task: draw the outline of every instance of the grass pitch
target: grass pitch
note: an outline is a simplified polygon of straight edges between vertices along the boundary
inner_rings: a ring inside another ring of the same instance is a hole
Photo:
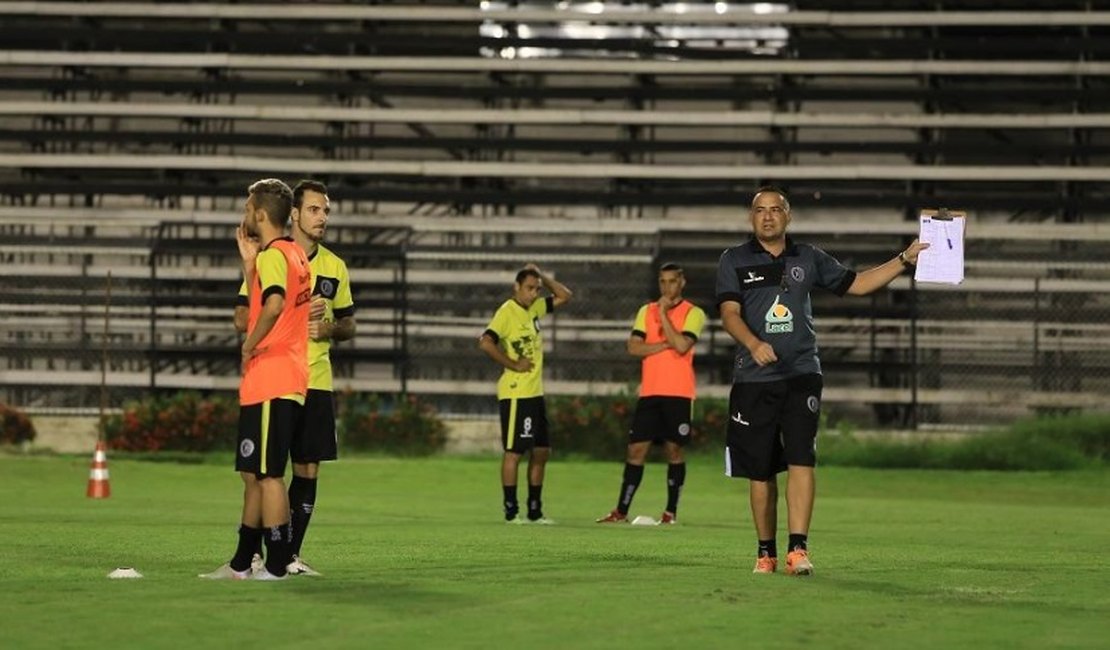
[[[1110,632],[1110,566],[1103,551],[1110,539],[1110,472],[994,473],[820,469],[811,550],[817,574],[809,578],[751,575],[755,543],[747,510],[746,483],[724,479],[717,459],[692,460],[677,526],[650,528],[592,523],[614,505],[621,464],[556,460],[550,465],[544,508],[558,526],[509,526],[502,523],[496,459],[351,459],[323,467],[318,506],[303,554],[325,576],[274,583],[203,581],[194,576],[224,563],[233,551],[240,496],[239,478],[227,467],[110,460],[112,498],[98,502],[84,498],[89,459],[0,456],[1,648],[217,648],[261,645],[270,648],[696,648],[735,647],[818,648],[1105,648]],[[651,464],[631,513],[658,516],[664,503],[665,466]],[[147,576],[139,580],[108,580],[105,575],[116,566],[134,566]]]

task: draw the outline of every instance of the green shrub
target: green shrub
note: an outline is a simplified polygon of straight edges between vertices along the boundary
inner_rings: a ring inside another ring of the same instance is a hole
[[[628,441],[628,434],[638,398],[634,391],[626,389],[617,393],[605,395],[571,396],[548,396],[546,403],[552,447],[558,452],[580,453],[596,459],[611,460],[625,458]],[[709,440],[723,440],[727,415],[727,401],[720,399],[700,399],[695,401],[689,441],[686,448],[693,450],[704,448]]]
[[[239,405],[236,398],[231,396],[216,396],[202,397],[198,392],[185,391],[170,395],[159,395],[128,403],[124,407],[122,413],[109,417],[105,424],[105,436],[110,448],[118,450],[144,452],[171,450],[176,451],[201,452],[233,449],[237,438]]]
[[[822,464],[882,468],[915,468],[981,470],[1064,470],[1105,463],[1110,457],[1110,414],[1076,414],[1028,419],[1016,422],[1006,429],[971,435],[959,440],[919,440],[903,441],[886,438],[860,439],[850,434],[819,437],[819,459]]]
[[[7,444],[20,444],[34,440],[36,433],[32,421],[21,411],[8,405],[0,403],[0,443]]]
[[[930,459],[933,443],[922,441],[913,441],[909,442],[886,439],[874,439],[862,440],[849,433],[841,433],[832,435],[819,435],[817,448],[818,462],[823,465],[832,465],[879,468],[921,468],[930,466],[935,462]]]
[[[1110,413],[1080,413],[1077,414],[1049,416],[1018,421],[1011,426],[1011,431],[1016,438],[1023,440],[1045,439],[1054,441],[1078,452],[1083,456],[1090,459],[1104,462],[1110,460]]]
[[[382,452],[401,455],[428,455],[442,450],[447,441],[447,427],[430,404],[415,396],[391,396],[348,392],[340,395],[338,421],[341,442],[345,448]]]
[[[1028,438],[1016,434],[1012,429],[969,436],[963,440],[939,448],[939,462],[931,466],[953,469],[1016,470],[1062,470],[1079,468],[1086,462],[1081,452],[1068,446],[1066,442],[1041,436]]]

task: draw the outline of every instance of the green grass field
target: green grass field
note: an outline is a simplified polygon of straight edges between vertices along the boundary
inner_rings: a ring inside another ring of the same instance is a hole
[[[505,526],[501,521],[496,459],[353,459],[324,467],[318,506],[304,554],[325,576],[274,583],[201,581],[194,576],[224,562],[233,551],[240,495],[239,478],[225,466],[110,460],[113,496],[101,502],[84,498],[89,459],[0,456],[1,648],[217,648],[252,645],[273,648],[701,648],[732,647],[821,648],[1105,648],[1110,637],[1110,565],[1104,550],[1110,538],[1110,472],[1014,473],[821,469],[811,548],[817,574],[809,578],[751,575],[755,543],[746,504],[746,484],[723,478],[716,458],[693,460],[677,527],[598,526],[592,520],[611,509],[619,484],[620,464],[556,460],[550,467],[544,502],[558,526]],[[631,513],[658,516],[664,502],[664,467],[651,464]],[[108,580],[105,574],[119,565],[135,566],[147,576],[140,580]]]

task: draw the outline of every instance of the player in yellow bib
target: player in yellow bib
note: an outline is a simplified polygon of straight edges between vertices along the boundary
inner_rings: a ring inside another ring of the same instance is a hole
[[[639,398],[631,427],[622,484],[616,508],[597,522],[602,523],[625,522],[635,493],[641,482],[647,453],[652,442],[664,442],[668,461],[667,486],[667,503],[658,523],[677,524],[677,507],[686,472],[683,447],[690,440],[692,407],[695,395],[694,346],[705,324],[705,311],[681,297],[686,282],[683,270],[677,263],[667,263],[660,267],[658,279],[660,299],[640,307],[626,346],[629,354],[642,359]]]
[[[293,473],[288,492],[292,525],[291,560],[287,572],[296,575],[320,575],[300,557],[301,548],[315,507],[320,462],[337,459],[336,414],[330,353],[332,342],[352,339],[356,332],[355,311],[348,270],[343,260],[322,244],[330,217],[330,202],[326,185],[317,181],[303,180],[293,187],[292,239],[305,251],[313,272],[313,318],[309,323],[307,350],[309,377],[302,424],[294,433],[290,449]],[[236,325],[241,328],[245,314],[244,300],[245,290],[240,288],[240,304],[236,310]]]
[[[572,293],[565,285],[542,273],[535,264],[528,264],[515,277],[512,297],[502,304],[479,339],[479,348],[504,369],[497,386],[502,436],[503,456],[501,467],[505,521],[516,523],[525,521],[518,517],[517,487],[519,461],[525,453],[529,453],[527,521],[535,523],[551,523],[542,513],[542,490],[546,465],[550,452],[542,378],[543,348],[539,323],[541,318],[571,299]],[[541,286],[551,292],[552,296],[541,299],[539,295]]]

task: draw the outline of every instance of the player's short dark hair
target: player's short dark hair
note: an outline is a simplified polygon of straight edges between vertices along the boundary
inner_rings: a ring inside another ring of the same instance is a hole
[[[678,273],[680,276],[684,276],[684,270],[682,266],[676,262],[667,262],[662,264],[659,268],[659,273],[670,271]]]
[[[784,190],[776,186],[766,185],[767,186],[762,186],[756,190],[752,197],[752,203],[754,204],[756,197],[763,193],[778,193],[782,199],[787,212],[791,210],[789,197]]]
[[[260,209],[265,211],[271,223],[277,226],[284,227],[288,222],[292,208],[293,196],[292,190],[282,180],[271,178],[260,180],[252,184],[248,189],[249,193],[254,199],[255,209]]]
[[[328,193],[327,187],[323,182],[307,179],[302,179],[292,188],[293,196],[293,206],[299,209],[303,206],[303,196],[306,191],[313,191],[321,194],[327,197]]]
[[[529,277],[533,277],[537,279],[541,279],[540,273],[533,269],[527,268],[519,270],[514,281],[518,284],[522,283],[525,279]]]

